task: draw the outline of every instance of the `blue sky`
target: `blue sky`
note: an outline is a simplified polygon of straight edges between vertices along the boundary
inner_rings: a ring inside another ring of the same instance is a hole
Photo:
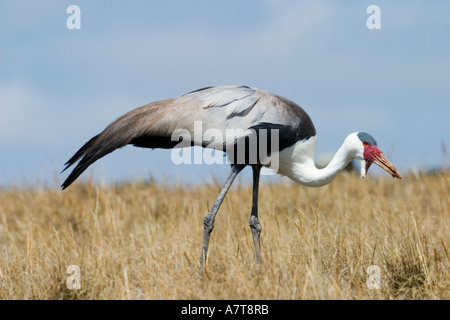
[[[400,171],[449,165],[450,131],[450,1],[291,1],[287,0],[205,1],[15,1],[1,0],[0,5],[0,186],[31,184],[58,186],[68,174],[59,174],[64,164],[80,146],[123,113],[152,101],[178,96],[201,87],[222,84],[245,84],[280,94],[300,104],[312,117],[318,133],[318,154],[335,152],[350,132],[367,131],[377,139],[379,146]],[[169,151],[153,151],[129,146],[107,156],[93,165],[82,177],[108,183],[152,176],[158,180],[185,183],[200,183],[223,178],[229,169],[226,165],[202,165],[178,166],[171,163]],[[81,30],[69,30],[66,26],[67,6],[77,4],[81,10]],[[381,10],[381,30],[369,30],[366,26],[367,6],[377,4]]]

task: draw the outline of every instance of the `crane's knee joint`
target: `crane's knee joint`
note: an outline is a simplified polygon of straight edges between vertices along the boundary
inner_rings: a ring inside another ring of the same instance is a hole
[[[250,228],[255,232],[260,233],[262,228],[257,217],[255,216],[251,216],[250,221]]]
[[[214,221],[208,216],[206,216],[203,221],[204,225],[204,229],[209,233],[213,230],[214,226]]]

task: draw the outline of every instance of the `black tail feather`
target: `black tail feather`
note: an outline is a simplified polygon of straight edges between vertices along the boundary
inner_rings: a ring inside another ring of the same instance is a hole
[[[81,157],[81,159],[73,170],[69,175],[61,186],[63,190],[69,186],[92,164],[99,159],[115,150],[116,149],[124,146],[128,143],[129,137],[121,137],[110,133],[106,134],[104,132],[96,136],[91,139],[76,152],[73,157],[66,162],[65,167],[62,172],[63,172],[78,161]]]
[[[71,184],[94,162],[107,153],[101,152],[101,146],[95,146],[100,134],[92,138],[77,151],[65,164],[65,168],[60,172],[62,173],[77,162],[81,158],[79,162],[61,186],[64,191],[67,187]],[[103,155],[99,155],[103,153]]]
[[[65,165],[64,169],[60,172],[62,173],[67,170],[67,169],[78,161],[86,152],[92,145],[98,137],[100,135],[96,135],[96,136],[92,138],[79,149],[64,165]]]

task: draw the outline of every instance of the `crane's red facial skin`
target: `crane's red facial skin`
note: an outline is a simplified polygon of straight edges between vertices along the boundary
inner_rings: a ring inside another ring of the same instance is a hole
[[[372,162],[378,165],[389,173],[395,178],[401,179],[401,175],[393,165],[386,158],[380,149],[364,141],[364,154],[363,154],[366,165],[366,174]]]

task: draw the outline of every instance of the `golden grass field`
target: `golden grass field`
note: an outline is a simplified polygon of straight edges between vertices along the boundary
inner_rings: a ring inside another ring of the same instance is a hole
[[[77,183],[65,191],[49,188],[20,188],[0,189],[0,299],[450,299],[450,171],[433,174],[406,174],[402,180],[394,180],[388,177],[369,177],[365,180],[345,172],[329,185],[319,188],[309,188],[294,184],[265,184],[263,177],[260,189],[259,219],[262,225],[262,267],[256,265],[249,223],[251,200],[251,186],[237,182],[227,195],[218,214],[211,237],[206,272],[198,273],[204,216],[220,190],[221,184],[187,188],[140,182],[108,187]],[[80,268],[80,289],[68,289],[67,282],[70,276],[66,269],[72,264]],[[366,282],[371,275],[366,270],[372,264],[380,267],[380,289],[369,289]]]

